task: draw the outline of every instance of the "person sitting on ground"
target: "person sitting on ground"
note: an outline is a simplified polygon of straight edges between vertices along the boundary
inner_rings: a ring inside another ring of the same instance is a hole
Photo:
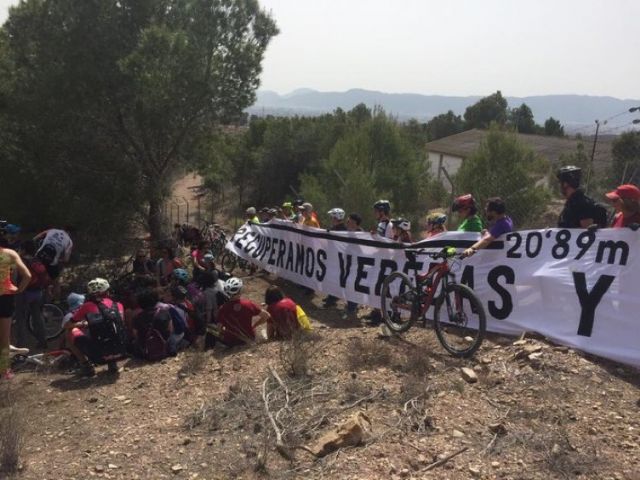
[[[247,299],[241,298],[241,294],[243,287],[243,281],[235,276],[225,281],[224,290],[229,299],[218,311],[218,323],[220,330],[220,341],[228,346],[241,345],[255,341],[255,327],[269,321],[270,317],[269,313],[253,302]]]
[[[191,260],[193,267],[193,277],[195,281],[200,273],[206,270],[206,266],[204,262],[204,256],[208,253],[210,253],[211,246],[210,242],[206,240],[201,240],[203,241],[198,242],[197,248],[191,252]]]
[[[304,202],[299,208],[299,210],[302,216],[302,225],[316,228],[320,228],[320,224],[317,218],[316,214],[313,210],[312,204],[308,202]]]
[[[482,221],[477,214],[477,206],[475,198],[470,194],[466,194],[456,198],[452,206],[452,211],[457,212],[459,217],[462,221],[456,230],[463,232],[481,232],[483,229]]]
[[[566,200],[564,207],[558,219],[558,228],[586,228],[596,225],[603,228],[607,227],[607,218],[606,210],[598,207],[596,203],[592,198],[588,197],[580,187],[582,172],[581,168],[572,165],[563,167],[557,172],[556,176],[559,182],[560,190],[562,195]]]
[[[613,191],[606,194],[607,198],[613,206],[616,212],[611,224],[611,228],[621,228],[628,227],[637,230],[640,226],[640,189],[634,185],[630,184],[626,184],[618,187]]]
[[[174,286],[171,290],[172,299],[171,304],[183,313],[185,327],[184,334],[184,340],[190,344],[193,344],[197,341],[198,337],[204,334],[204,330],[196,309],[194,305],[190,302],[186,288],[179,286]]]
[[[95,373],[94,365],[107,363],[109,373],[118,374],[117,359],[122,357],[126,346],[126,339],[124,335],[124,308],[121,304],[112,300],[109,296],[110,285],[106,279],[96,278],[88,282],[86,300],[74,314],[72,318],[65,326],[68,333],[68,346],[81,365],[81,374],[92,377]],[[113,337],[107,342],[100,344],[91,331],[94,325],[99,326],[104,325],[107,321],[111,322],[108,330],[113,332]]]
[[[402,243],[412,243],[412,239],[410,230],[411,228],[411,222],[403,217],[399,217],[389,220],[392,226],[393,238],[394,241]]]
[[[42,241],[36,255],[46,267],[50,278],[52,278],[54,298],[59,298],[60,294],[60,288],[59,277],[65,264],[69,263],[73,247],[73,243],[70,236],[67,231],[60,229],[49,229],[40,233],[34,237],[34,241]]]
[[[511,218],[506,215],[506,207],[504,201],[498,197],[492,197],[487,200],[485,208],[485,215],[490,224],[490,229],[483,231],[483,237],[469,248],[464,251],[463,255],[467,257],[471,256],[479,250],[487,247],[497,238],[506,233],[513,231],[513,222]]]
[[[0,235],[0,379],[9,380],[13,379],[13,374],[10,368],[10,353],[11,347],[10,343],[12,319],[15,305],[15,295],[23,292],[29,284],[31,279],[31,275],[28,268],[23,262],[17,252],[6,247],[6,239]],[[12,273],[15,269],[18,273],[18,277],[20,280],[18,286],[14,285],[12,279]]]
[[[371,232],[372,234],[391,239],[393,238],[392,225],[390,221],[391,203],[387,200],[378,200],[373,206],[374,215],[377,222],[375,228]]]
[[[265,292],[265,302],[270,318],[267,322],[267,335],[269,339],[290,339],[294,332],[299,330],[300,326],[297,319],[297,306],[295,302],[289,298],[285,296],[281,289],[275,285],[271,285]]]
[[[62,325],[63,329],[66,329],[66,325],[71,321],[74,315],[80,307],[84,304],[85,300],[85,295],[73,292],[67,296],[66,302],[68,307],[67,312],[64,316],[62,321]],[[60,348],[69,348],[68,338],[63,334],[61,343]]]
[[[330,216],[331,226],[327,231],[347,231],[347,228],[344,222],[345,215],[345,211],[340,208],[333,208],[326,213]],[[332,295],[327,295],[323,300],[323,307],[328,308],[335,306],[337,303],[338,298]]]
[[[202,295],[199,300],[197,307],[206,325],[213,323],[215,323],[218,310],[218,295],[220,291],[218,280],[218,275],[217,271],[213,270],[202,273],[198,280],[202,291]]]
[[[175,257],[174,249],[170,247],[166,247],[161,250],[161,257],[156,264],[156,277],[159,286],[165,286],[169,284],[173,271],[177,268],[181,268],[182,264],[180,260]]]
[[[425,233],[424,238],[430,238],[436,235],[438,235],[447,231],[446,229],[447,215],[438,211],[430,213],[427,217],[427,228]]]
[[[173,333],[173,325],[171,316],[169,310],[169,305],[161,303],[158,293],[153,289],[147,289],[137,294],[137,303],[141,311],[133,320],[133,329],[134,335],[132,341],[134,354],[141,358],[147,358],[147,341],[149,333],[152,329],[158,332],[167,344],[167,353],[173,354],[176,350],[177,342],[171,342],[171,338]]]
[[[256,208],[254,207],[248,207],[245,212],[245,219],[247,222],[256,224],[260,223],[260,220],[257,215]]]
[[[22,244],[21,251],[21,258],[31,274],[31,279],[25,291],[20,294],[16,295],[16,310],[15,314],[16,320],[16,341],[18,345],[25,345],[27,341],[27,325],[30,317],[31,317],[38,348],[44,350],[48,348],[44,321],[41,314],[41,309],[43,301],[43,295],[46,288],[50,285],[51,281],[45,266],[35,255],[37,248],[34,240],[27,240]]]
[[[141,249],[137,251],[135,259],[133,260],[132,269],[133,274],[137,278],[145,276],[155,276],[156,270],[156,263],[148,257],[147,250]]]

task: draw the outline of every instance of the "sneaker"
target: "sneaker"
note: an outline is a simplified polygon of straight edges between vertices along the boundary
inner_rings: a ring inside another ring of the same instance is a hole
[[[30,350],[28,348],[24,348],[16,347],[12,345],[10,345],[10,354],[11,356],[16,355],[28,355]]]
[[[14,374],[11,369],[6,369],[5,371],[0,378],[3,380],[7,380],[8,381],[13,380],[14,376]]]
[[[336,306],[337,304],[337,299],[334,297],[329,296],[324,299],[323,299],[322,303],[324,308],[331,308]]]
[[[108,372],[111,374],[115,374],[119,373],[119,369],[116,362],[109,362],[108,365]]]
[[[87,362],[81,365],[80,366],[79,371],[80,375],[88,377],[92,377],[95,376],[95,368],[91,363]]]

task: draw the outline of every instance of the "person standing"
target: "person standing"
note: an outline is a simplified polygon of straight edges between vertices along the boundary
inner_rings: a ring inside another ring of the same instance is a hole
[[[388,200],[378,200],[373,206],[374,213],[377,223],[375,229],[371,233],[387,238],[393,239],[393,231],[390,219],[391,205]]]
[[[607,199],[611,202],[616,212],[610,228],[622,228],[629,227],[636,230],[640,224],[640,189],[634,185],[626,184],[618,187],[613,191],[606,194]]]
[[[67,231],[60,229],[49,229],[40,233],[34,237],[34,241],[41,241],[40,247],[35,254],[44,264],[53,283],[53,291],[54,299],[60,298],[60,286],[59,277],[65,264],[69,262],[73,247],[73,243]]]
[[[477,206],[475,198],[470,194],[466,194],[456,198],[452,206],[452,211],[457,213],[461,220],[462,220],[457,230],[464,232],[481,232],[483,229],[482,221],[477,214]]]
[[[332,226],[328,230],[328,232],[335,231],[347,231],[347,228],[344,222],[345,214],[344,210],[340,208],[333,208],[326,213],[329,215]],[[334,307],[337,303],[338,298],[332,295],[327,295],[323,300],[323,307],[326,308]]]
[[[311,203],[305,201],[299,208],[300,212],[302,216],[302,225],[316,228],[320,228],[320,224],[318,220],[315,212],[313,211],[313,207]]]
[[[579,167],[573,166],[564,166],[557,173],[561,194],[566,200],[564,207],[558,219],[558,228],[581,228],[585,229],[595,224],[603,228],[607,226],[607,218],[606,210],[597,205],[595,201],[586,195],[580,187],[582,171]]]
[[[505,203],[500,197],[493,197],[488,199],[485,208],[486,217],[490,224],[490,228],[484,232],[483,237],[463,253],[465,257],[471,256],[479,250],[487,247],[497,238],[506,233],[513,231],[513,221],[506,213],[506,208]]]
[[[9,380],[13,379],[13,374],[10,368],[10,344],[12,317],[14,313],[15,305],[15,295],[23,292],[27,287],[31,279],[31,273],[18,254],[13,250],[6,248],[7,243],[5,239],[0,236],[0,374],[2,379]],[[20,280],[18,286],[14,285],[12,279],[12,273],[13,269],[17,271]]]

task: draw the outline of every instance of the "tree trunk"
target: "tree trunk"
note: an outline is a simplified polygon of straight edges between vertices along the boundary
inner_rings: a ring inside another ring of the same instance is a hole
[[[163,201],[159,198],[154,198],[149,201],[148,224],[152,242],[157,242],[163,239],[163,222],[162,207]]]

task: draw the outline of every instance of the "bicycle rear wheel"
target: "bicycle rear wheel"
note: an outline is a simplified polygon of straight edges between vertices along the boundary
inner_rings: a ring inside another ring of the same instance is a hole
[[[220,259],[220,265],[223,271],[227,273],[231,274],[236,267],[238,261],[236,257],[233,253],[227,251],[223,253]]]
[[[450,283],[437,299],[434,308],[434,325],[436,334],[443,347],[451,354],[457,357],[471,357],[481,345],[486,331],[486,315],[482,304],[471,288],[465,285]]]
[[[392,332],[399,333],[407,331],[419,317],[420,306],[417,297],[418,293],[408,276],[402,272],[394,272],[386,277],[383,283],[381,291],[381,311],[383,320]]]
[[[58,338],[63,333],[62,321],[64,317],[64,313],[56,304],[47,303],[42,305],[41,310],[41,315],[44,326],[46,339],[51,340]],[[33,317],[29,314],[28,323],[28,328],[31,333],[35,335],[36,330],[33,321]]]

